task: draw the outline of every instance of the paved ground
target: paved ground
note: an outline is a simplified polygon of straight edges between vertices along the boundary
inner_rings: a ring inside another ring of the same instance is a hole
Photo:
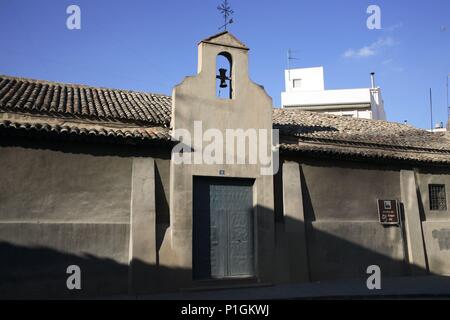
[[[242,300],[253,299],[257,300],[278,299],[327,299],[331,298],[336,299],[361,298],[367,299],[376,298],[413,298],[450,299],[450,277],[426,276],[428,277],[413,277],[391,278],[382,280],[381,286],[381,290],[368,290],[366,286],[366,279],[356,280],[301,284],[278,285],[274,286],[270,285],[246,288],[186,291],[167,294],[113,297],[113,299],[147,299],[168,300],[172,299],[183,300]]]

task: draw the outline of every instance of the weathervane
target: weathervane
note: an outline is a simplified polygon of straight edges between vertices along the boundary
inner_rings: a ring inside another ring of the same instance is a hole
[[[218,29],[222,29],[222,28],[226,31],[228,25],[233,23],[233,19],[231,17],[229,20],[229,18],[234,12],[231,8],[228,3],[228,0],[223,0],[223,3],[217,7],[217,8],[224,18],[224,20],[225,24]]]

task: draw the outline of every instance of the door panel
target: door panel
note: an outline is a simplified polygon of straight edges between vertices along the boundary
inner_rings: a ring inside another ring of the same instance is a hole
[[[240,276],[254,276],[254,247],[253,230],[254,226],[253,217],[253,180],[214,178],[194,178],[194,198],[193,223],[194,227],[193,244],[193,257],[194,277],[198,279],[231,277]]]
[[[229,232],[230,236],[229,243],[230,248],[229,259],[229,267],[231,268],[230,273],[235,276],[242,275],[253,275],[253,228],[249,228],[249,226],[253,226],[252,214],[245,211],[236,211],[229,214]]]

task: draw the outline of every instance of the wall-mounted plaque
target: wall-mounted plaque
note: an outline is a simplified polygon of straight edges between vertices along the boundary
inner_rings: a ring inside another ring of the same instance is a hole
[[[399,218],[399,213],[397,200],[379,200],[377,201],[378,205],[378,210],[380,223],[384,225],[397,225],[400,223]]]

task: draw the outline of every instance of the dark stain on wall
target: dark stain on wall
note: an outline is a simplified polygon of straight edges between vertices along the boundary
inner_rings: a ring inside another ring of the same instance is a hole
[[[446,250],[450,250],[450,229],[439,229],[441,230],[436,229],[432,231],[433,240],[434,239],[438,240],[439,248],[441,251]]]

